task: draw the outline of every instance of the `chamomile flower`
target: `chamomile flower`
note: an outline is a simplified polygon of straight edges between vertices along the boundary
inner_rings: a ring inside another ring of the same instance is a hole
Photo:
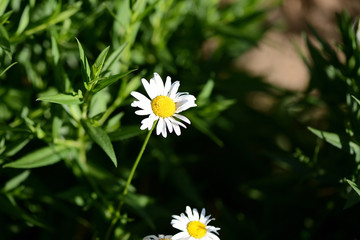
[[[200,216],[198,210],[194,208],[193,210],[187,205],[186,210],[187,217],[183,212],[179,215],[172,215],[173,218],[171,222],[172,226],[182,231],[171,238],[173,240],[220,240],[220,238],[216,235],[220,229],[216,227],[208,225],[210,221],[214,220],[214,218],[210,218],[212,215],[205,216],[205,210],[203,207]]]
[[[178,137],[181,133],[180,126],[186,128],[186,126],[181,121],[190,124],[190,120],[179,113],[196,106],[195,102],[196,98],[192,95],[186,92],[177,92],[180,85],[179,80],[171,84],[171,79],[168,75],[165,84],[158,73],[154,73],[154,77],[148,82],[144,77],[141,81],[149,97],[149,98],[140,93],[135,91],[131,92],[132,96],[137,99],[130,105],[133,107],[138,107],[141,109],[134,112],[138,115],[148,115],[148,117],[142,120],[140,129],[144,130],[146,129],[150,130],[157,119],[156,132],[158,136],[161,133],[163,137],[167,138],[167,130],[170,134],[174,131]]]
[[[143,238],[143,240],[170,240],[172,236],[170,235],[163,235],[161,234],[157,236],[155,235],[150,235]]]

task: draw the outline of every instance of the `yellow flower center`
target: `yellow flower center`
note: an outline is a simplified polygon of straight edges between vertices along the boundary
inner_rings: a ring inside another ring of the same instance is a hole
[[[205,236],[207,231],[205,225],[199,221],[191,221],[187,226],[187,230],[190,236],[195,238],[198,239],[199,239]]]
[[[164,118],[172,116],[175,112],[176,108],[175,103],[170,97],[164,96],[158,96],[152,100],[151,105],[154,114],[160,117]]]

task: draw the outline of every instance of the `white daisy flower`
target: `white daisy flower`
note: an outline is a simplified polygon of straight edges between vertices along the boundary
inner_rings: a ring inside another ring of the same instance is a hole
[[[171,222],[172,226],[182,231],[171,238],[173,240],[193,240],[197,239],[204,240],[220,240],[220,238],[213,233],[219,234],[217,231],[221,229],[207,224],[215,218],[211,218],[210,219],[211,215],[205,216],[205,209],[203,208],[199,216],[198,210],[194,208],[193,210],[187,205],[186,210],[187,217],[183,212],[179,216],[174,214]]]
[[[195,103],[196,98],[188,93],[184,92],[177,92],[180,85],[179,81],[171,82],[169,75],[166,79],[165,86],[160,76],[156,73],[154,73],[154,77],[148,82],[144,77],[141,81],[150,99],[140,93],[135,91],[131,92],[131,95],[137,99],[130,105],[133,107],[138,107],[142,110],[137,110],[134,114],[141,115],[149,115],[148,117],[142,120],[140,129],[144,130],[146,129],[150,130],[157,119],[158,121],[156,129],[157,136],[161,133],[163,137],[167,138],[167,129],[171,134],[173,130],[178,136],[181,135],[180,126],[186,128],[186,127],[180,120],[186,123],[190,124],[190,120],[184,116],[179,114],[179,113],[197,105]]]
[[[157,236],[155,235],[150,235],[143,238],[143,240],[170,240],[172,236],[170,235],[163,235],[161,234]]]

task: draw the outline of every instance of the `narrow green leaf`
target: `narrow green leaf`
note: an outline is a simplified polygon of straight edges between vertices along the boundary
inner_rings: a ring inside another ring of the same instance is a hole
[[[25,137],[17,141],[9,142],[11,143],[7,145],[4,155],[7,157],[10,157],[14,155],[20,151],[21,150],[29,143],[32,138],[31,136],[29,137]]]
[[[93,75],[92,79],[96,79],[98,78],[100,74],[108,53],[110,46],[108,46],[100,53],[95,62],[92,66],[92,75]]]
[[[55,65],[57,65],[59,61],[60,57],[60,55],[58,47],[57,42],[54,36],[51,36],[51,44],[52,42],[51,47],[52,45],[51,51],[53,60]]]
[[[4,191],[2,192],[7,192],[11,191],[16,188],[23,182],[27,179],[30,174],[30,171],[28,170],[26,170],[24,171],[18,175],[12,178],[8,181],[5,184],[5,185],[2,190]]]
[[[22,128],[14,128],[4,124],[0,124],[0,133],[13,132],[19,132],[30,133],[32,132],[28,129]]]
[[[81,104],[82,102],[82,101],[79,96],[80,95],[60,94],[62,93],[50,96],[39,97],[41,98],[35,99],[38,101],[42,101],[55,103],[59,104],[74,105]]]
[[[109,56],[104,63],[103,70],[103,72],[105,72],[109,71],[111,67],[115,62],[119,61],[120,58],[123,51],[127,44],[128,43],[124,43]]]
[[[0,16],[3,15],[3,14],[5,11],[9,2],[9,0],[1,0],[0,3]]]
[[[324,131],[319,130],[309,127],[308,128],[309,130],[318,137],[324,140],[334,146],[340,149],[342,149],[343,146],[342,145],[340,138],[338,134]]]
[[[360,100],[356,98],[356,97],[352,95],[351,97],[360,105]]]
[[[14,219],[21,219],[21,220],[42,228],[49,228],[51,227],[47,226],[45,222],[38,219],[37,218],[34,214],[31,214],[22,209],[23,208],[19,206],[14,199],[10,194],[5,194],[7,195],[0,195],[0,212],[5,213],[10,216]]]
[[[2,167],[19,168],[34,168],[41,167],[54,164],[58,162],[64,158],[69,155],[69,153],[73,151],[73,149],[67,147],[62,145],[54,145],[56,146],[51,146],[45,147],[30,153],[19,159],[9,163],[6,164]]]
[[[56,10],[53,15],[46,19],[40,24],[36,26],[25,31],[23,34],[25,37],[28,36],[32,35],[36,33],[44,30],[55,24],[56,24],[70,18],[73,15],[78,12],[81,8],[81,2],[77,2],[64,11],[58,13]],[[15,40],[17,40],[16,37]]]
[[[15,34],[18,35],[19,35],[25,30],[29,23],[30,19],[30,7],[31,6],[27,5],[24,10],[20,19],[20,20],[17,30]]]
[[[103,78],[98,79],[98,81],[94,88],[91,90],[95,93],[98,92],[108,86],[114,83],[120,79],[126,76],[132,72],[136,71],[138,69],[134,69],[124,73],[122,73],[118,74]]]
[[[85,86],[87,89],[88,83],[90,80],[90,73],[91,75],[89,64],[84,52],[83,48],[79,40],[76,37],[76,40],[78,43],[79,52],[81,61],[81,68],[82,78]]]
[[[12,15],[13,11],[12,9],[11,11],[9,11],[2,15],[0,15],[0,25],[2,25],[6,23],[11,15]]]
[[[357,184],[352,181],[348,179],[345,179],[348,183],[355,191],[360,197],[360,190]]]
[[[139,135],[143,133],[143,132],[138,125],[135,125],[131,126],[125,126],[109,134],[110,139],[113,141],[122,141]]]
[[[197,97],[197,101],[196,101],[198,106],[200,106],[206,103],[208,99],[209,99],[215,85],[214,80],[210,79],[206,82],[206,83]]]
[[[113,146],[109,137],[107,133],[100,127],[95,127],[89,122],[85,120],[81,121],[86,131],[94,142],[96,142],[104,151],[107,154],[117,168],[117,161]]]
[[[201,132],[206,135],[215,142],[218,146],[222,147],[223,146],[223,142],[210,130],[210,127],[208,123],[202,119],[194,115],[191,116],[191,121],[196,128]]]
[[[139,15],[138,16],[133,23],[135,23],[142,20],[145,17],[153,10],[160,0],[157,0],[155,1],[151,4]]]
[[[314,134],[321,139],[325,140],[328,143],[338,148],[348,152],[355,155],[355,158],[356,162],[360,162],[360,146],[354,142],[344,137],[337,135],[339,134],[319,130],[309,127],[307,128]]]
[[[0,26],[0,47],[5,50],[5,51],[9,53],[11,52],[9,39],[7,30],[1,25]]]
[[[9,70],[13,65],[17,64],[17,62],[15,62],[10,65],[4,70],[0,73],[0,78],[4,73],[5,75],[5,72]]]

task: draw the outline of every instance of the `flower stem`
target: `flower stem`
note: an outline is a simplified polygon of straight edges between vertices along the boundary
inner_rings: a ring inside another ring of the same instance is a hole
[[[128,190],[128,188],[130,185],[134,175],[137,167],[143,154],[151,135],[156,125],[157,121],[155,121],[151,129],[148,133],[137,157],[134,163],[129,176],[128,177],[127,181],[120,200],[116,210],[115,212],[115,216],[114,216],[108,229],[106,235],[105,240],[108,240],[111,234],[116,223],[117,223],[121,216],[120,212],[125,200]]]

